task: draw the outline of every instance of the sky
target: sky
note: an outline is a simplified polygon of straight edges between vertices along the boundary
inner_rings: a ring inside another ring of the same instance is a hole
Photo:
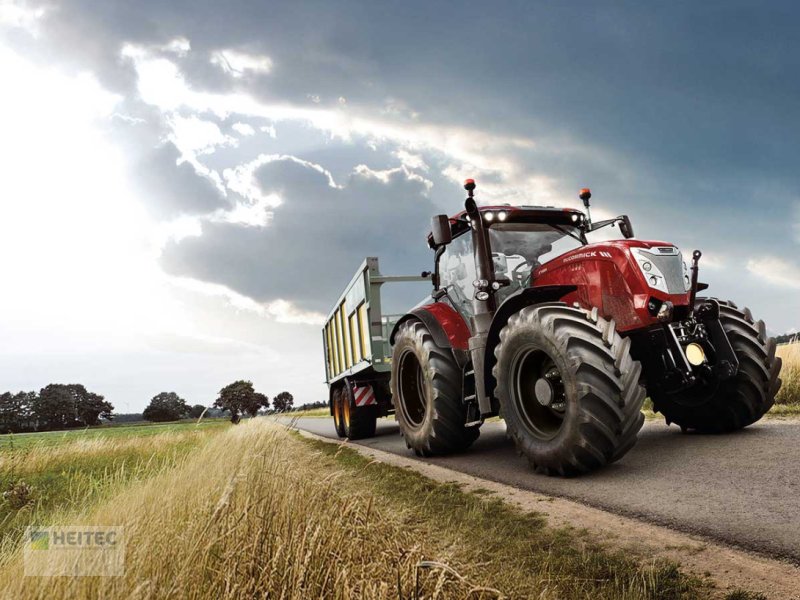
[[[327,399],[320,332],[324,317],[365,256],[379,256],[384,274],[415,274],[432,266],[425,238],[433,214],[461,210],[464,177],[477,179],[479,201],[578,207],[577,189],[592,187],[595,217],[629,214],[639,239],[657,239],[704,251],[700,274],[714,295],[749,306],[774,334],[800,330],[800,39],[796,34],[800,6],[792,2],[393,2],[258,2],[70,0],[41,1],[0,0],[0,277],[0,389],[37,390],[51,382],[78,382],[107,397],[120,413],[139,411],[160,391],[175,391],[191,403],[210,404],[227,382],[249,378],[268,397],[288,389],[299,404]],[[399,310],[428,289],[400,289],[393,300]]]

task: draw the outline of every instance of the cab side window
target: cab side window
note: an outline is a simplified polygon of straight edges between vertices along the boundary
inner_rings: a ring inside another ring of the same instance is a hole
[[[440,286],[446,290],[449,298],[454,303],[457,310],[466,317],[473,316],[473,307],[472,302],[474,291],[473,282],[477,278],[477,274],[472,246],[472,231],[468,232],[453,240],[439,259],[440,279]]]

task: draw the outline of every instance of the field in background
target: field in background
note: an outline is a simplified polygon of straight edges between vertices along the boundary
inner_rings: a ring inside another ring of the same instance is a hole
[[[782,387],[777,398],[778,404],[795,405],[800,405],[800,343],[796,343],[779,346],[776,353],[783,358],[783,365],[781,373],[781,378],[783,382]]]
[[[198,425],[193,422],[123,427],[105,427],[90,429],[0,436],[0,509],[0,563],[5,552],[17,546],[25,527],[29,525],[46,525],[70,514],[79,514],[128,485],[148,479],[158,473],[171,468],[210,437],[228,427],[224,421],[210,421]]]
[[[31,474],[55,476],[62,471],[91,470],[90,480],[101,492],[70,484],[71,492],[38,516],[51,523],[124,525],[127,537],[126,576],[114,578],[22,578],[18,540],[0,545],[0,587],[10,598],[71,598],[75,597],[208,598],[272,597],[279,598],[411,598],[417,574],[425,598],[489,598],[506,597],[622,599],[644,598],[686,600],[709,597],[707,584],[685,575],[675,566],[603,548],[578,531],[551,529],[539,515],[524,513],[496,499],[463,492],[453,484],[438,484],[410,471],[372,462],[345,447],[304,440],[262,417],[236,426],[186,427],[149,436],[68,441],[58,446],[32,446],[16,453],[15,473],[24,479]],[[123,475],[122,465],[135,466],[135,477]],[[104,472],[88,467],[104,462]],[[16,537],[6,529],[5,541]]]
[[[0,452],[31,447],[40,447],[61,445],[73,441],[88,441],[96,439],[107,439],[150,436],[184,430],[188,427],[197,427],[196,420],[184,420],[180,421],[161,423],[152,423],[144,422],[102,425],[98,427],[72,429],[68,430],[0,435]],[[202,429],[223,426],[230,420],[223,418],[218,419],[203,419],[198,426]]]

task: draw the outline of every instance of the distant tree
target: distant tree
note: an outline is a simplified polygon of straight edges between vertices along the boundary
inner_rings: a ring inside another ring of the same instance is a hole
[[[293,405],[293,395],[290,393],[285,391],[280,393],[273,398],[273,407],[276,412],[286,412],[291,410]]]
[[[113,405],[106,401],[102,395],[88,392],[81,386],[76,386],[85,392],[76,394],[76,407],[78,418],[82,425],[88,426],[92,426],[100,424],[100,418],[108,420],[112,420]]]
[[[32,414],[33,404],[36,398],[36,392],[20,392],[13,394],[7,392],[0,395],[0,433],[18,432],[33,429],[34,425],[32,418]]]
[[[255,416],[260,408],[268,405],[268,397],[255,391],[251,381],[239,380],[221,389],[219,393],[219,397],[214,401],[214,406],[230,413],[232,423],[238,423],[242,415],[246,413]]]
[[[245,408],[245,412],[254,418],[262,408],[269,408],[269,398],[265,395],[255,391],[250,402]]]
[[[189,417],[195,419],[200,418],[207,409],[207,407],[199,404],[194,404],[191,408],[188,414]]]
[[[183,398],[179,397],[175,392],[162,392],[155,396],[150,402],[143,412],[143,419],[156,422],[171,421],[178,420],[190,412],[191,409]]]

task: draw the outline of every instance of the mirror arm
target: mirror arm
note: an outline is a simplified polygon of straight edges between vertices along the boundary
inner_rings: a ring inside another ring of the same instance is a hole
[[[446,245],[441,245],[436,248],[434,260],[434,269],[431,278],[434,289],[431,296],[437,301],[442,295],[436,295],[440,290],[439,286],[440,284],[440,269],[439,264],[440,258],[446,249]]]
[[[616,218],[608,219],[603,221],[592,223],[591,227],[590,227],[589,231],[594,231],[609,225],[612,225],[617,222],[621,221],[622,217],[614,217]]]

